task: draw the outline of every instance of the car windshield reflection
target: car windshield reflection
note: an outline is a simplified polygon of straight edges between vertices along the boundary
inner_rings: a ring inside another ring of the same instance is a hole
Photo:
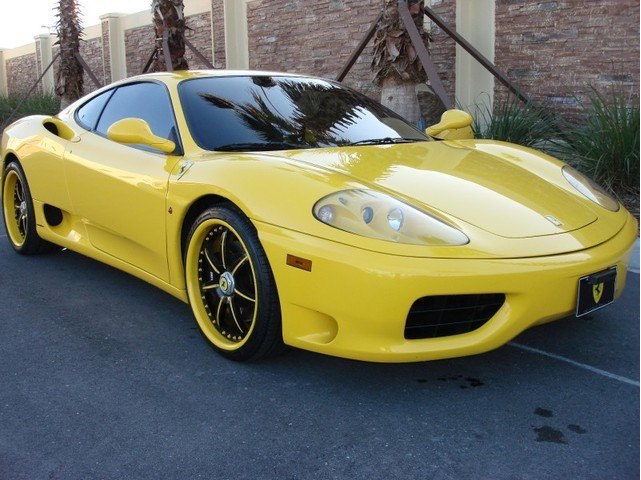
[[[429,140],[425,135],[392,111],[363,95],[334,82],[302,77],[276,76],[238,76],[201,78],[183,81],[179,87],[179,94],[190,130],[195,141],[202,149],[222,151],[256,151],[402,143]]]

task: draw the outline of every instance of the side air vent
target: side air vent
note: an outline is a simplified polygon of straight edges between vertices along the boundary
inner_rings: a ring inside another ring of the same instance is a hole
[[[505,301],[505,294],[472,294],[470,295],[453,295],[431,296],[420,298],[412,305],[406,321],[405,334],[405,339],[419,339],[449,336],[470,332],[480,327],[496,314]]]
[[[59,208],[46,204],[43,206],[44,211],[45,219],[49,225],[54,227],[60,225],[63,220],[63,216],[62,212]]]
[[[50,117],[43,121],[43,127],[48,131],[53,134],[66,140],[71,140],[75,135],[73,131],[64,122],[59,119],[54,117]]]

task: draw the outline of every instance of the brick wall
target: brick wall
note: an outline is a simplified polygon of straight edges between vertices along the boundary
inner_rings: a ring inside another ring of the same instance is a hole
[[[149,58],[154,47],[154,28],[151,24],[131,29],[125,31],[125,50],[127,74],[130,76],[141,74],[144,67]],[[211,61],[212,56],[211,33],[211,16],[208,12],[187,17],[186,22],[187,26],[192,30],[187,31],[186,36],[203,55]],[[191,69],[207,68],[192,52],[189,48],[186,48],[186,58]]]
[[[41,57],[41,43],[38,41],[35,42],[36,52],[35,56],[36,64],[36,77],[38,77],[42,74],[43,68]],[[40,82],[37,87],[37,92],[42,93],[43,89],[42,82]]]
[[[508,75],[538,104],[549,105],[558,113],[569,118],[575,118],[580,115],[579,100],[584,99],[590,85],[600,88],[606,88],[613,84],[622,83],[627,91],[638,99],[639,85],[639,2],[635,0],[606,0],[596,1],[562,0],[552,1],[496,0],[496,63],[507,71]],[[498,85],[495,91],[497,100],[505,97],[507,89]]]
[[[151,54],[155,46],[154,39],[155,37],[153,25],[148,25],[131,29],[125,31],[125,44],[126,66],[127,75],[132,76],[141,74],[143,69]]]
[[[100,83],[104,85],[107,83],[104,77],[103,54],[102,37],[98,37],[91,40],[81,41],[80,48],[80,53],[82,57]],[[85,72],[83,77],[84,83],[84,93],[86,94],[99,89],[93,82],[86,71]]]
[[[435,64],[445,88],[450,97],[454,99],[455,93],[455,65],[456,43],[446,34],[434,24],[429,32],[433,40],[430,45],[430,51],[433,57]],[[451,27],[455,27],[456,23],[456,0],[432,0],[432,9],[437,14]]]
[[[579,114],[578,99],[584,99],[590,85],[601,88],[620,83],[638,100],[639,84],[639,0],[496,0],[496,31],[495,62],[537,103],[551,106],[558,113],[571,118]],[[250,68],[308,73],[331,78],[335,77],[382,9],[383,0],[255,0],[247,4],[249,55]],[[213,58],[217,69],[226,66],[223,0],[211,0],[211,11],[188,17],[188,37],[207,58]],[[153,26],[147,25],[125,31],[126,68],[129,75],[139,74],[153,49]],[[447,90],[453,97],[455,88],[455,43],[436,27],[432,27],[431,51]],[[26,92],[37,77],[38,68],[36,56],[32,54],[7,60],[7,85],[10,92]],[[110,82],[111,59],[102,53],[109,44],[108,23],[103,21],[101,37],[83,42],[82,54],[101,81]],[[372,50],[371,45],[363,53],[346,78],[346,83],[376,99],[381,91],[371,83],[370,63]],[[431,0],[432,8],[451,25],[456,25],[456,0]],[[205,67],[188,49],[187,57],[192,69]],[[494,94],[499,101],[506,96],[506,89],[497,83]],[[95,88],[86,77],[87,92]]]
[[[225,68],[226,64],[225,43],[224,11],[223,0],[212,0],[212,14],[213,42],[214,64],[215,68]]]
[[[290,0],[262,0],[248,3],[249,68],[314,74],[318,76],[334,78],[352,53],[380,12],[382,5],[382,0],[318,0],[314,1]],[[370,68],[372,49],[370,45],[363,53],[346,78],[345,83],[375,98],[380,97],[380,90],[371,83],[372,74]]]
[[[112,82],[111,73],[111,60],[110,55],[106,54],[105,50],[108,49],[110,39],[109,28],[109,24],[106,20],[101,22],[102,37],[103,51],[103,77],[105,81],[105,85]]]
[[[38,78],[36,54],[30,54],[10,59],[6,63],[7,84],[8,90],[11,94],[26,94]]]
[[[211,62],[212,60],[212,47],[211,14],[209,12],[187,17],[187,25],[189,29],[186,34],[187,39],[196,47],[203,56]],[[191,69],[204,69],[208,67],[194,55],[190,48],[186,48],[186,57],[188,64]]]

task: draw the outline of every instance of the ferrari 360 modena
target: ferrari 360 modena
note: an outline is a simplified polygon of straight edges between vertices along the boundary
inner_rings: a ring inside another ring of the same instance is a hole
[[[631,248],[637,236],[637,222],[614,198],[572,167],[535,150],[497,141],[473,139],[468,113],[447,110],[439,123],[422,132],[379,103],[336,82],[311,77],[269,72],[195,71],[144,75],[111,84],[79,100],[55,116],[31,116],[15,122],[4,130],[1,147],[3,215],[9,242],[17,253],[27,255],[67,248],[130,273],[189,303],[203,335],[223,356],[236,360],[254,359],[279,353],[286,345],[337,356],[370,361],[410,362],[478,354],[501,346],[529,327],[572,315],[584,315],[612,303],[623,290]]]

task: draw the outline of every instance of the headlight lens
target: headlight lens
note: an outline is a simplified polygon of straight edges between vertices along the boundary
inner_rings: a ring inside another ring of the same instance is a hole
[[[423,245],[463,245],[470,242],[465,234],[436,218],[383,193],[371,190],[347,190],[328,195],[317,202],[313,209],[314,216],[322,222],[336,228],[366,237],[406,244]]]
[[[606,209],[615,212],[619,210],[619,202],[593,181],[573,168],[567,165],[563,167],[562,172],[567,181],[579,192],[584,196],[594,202]]]

